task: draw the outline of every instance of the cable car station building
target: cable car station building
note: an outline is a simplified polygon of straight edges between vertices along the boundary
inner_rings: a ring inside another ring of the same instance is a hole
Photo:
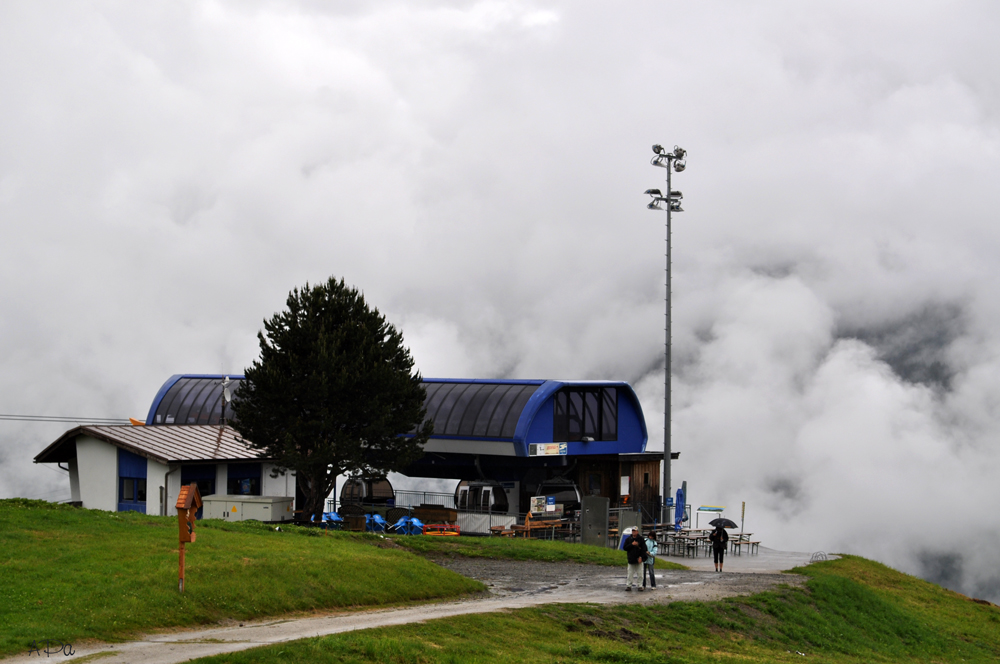
[[[408,476],[498,482],[506,490],[509,513],[527,512],[530,497],[536,495],[540,486],[553,487],[562,482],[575,484],[580,494],[609,497],[612,506],[641,504],[651,516],[658,513],[660,464],[661,454],[644,454],[648,437],[640,403],[629,383],[612,381],[425,379],[427,418],[434,422],[434,433],[424,448],[425,456],[402,472]]]
[[[401,472],[409,477],[456,479],[504,491],[507,514],[525,513],[539,488],[570,486],[581,494],[609,497],[612,506],[642,506],[650,516],[658,513],[661,454],[646,454],[647,432],[640,404],[629,383],[610,381],[425,379],[427,418],[434,422],[434,433],[424,447],[424,456]],[[262,459],[241,440],[233,429],[219,426],[232,416],[223,398],[222,375],[176,375],[167,380],[154,398],[143,426],[80,426],[67,432],[35,457],[35,463],[67,463],[73,500],[84,506],[115,511],[131,509],[158,514],[175,499],[181,485],[196,481],[203,496],[219,493],[265,496],[295,496],[294,474],[279,474],[272,460]],[[490,510],[494,502],[481,503],[482,492],[461,508]]]

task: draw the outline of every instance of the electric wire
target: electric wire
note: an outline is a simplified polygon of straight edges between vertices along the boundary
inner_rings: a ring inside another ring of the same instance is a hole
[[[0,414],[0,421],[52,422],[73,423],[84,422],[90,424],[130,424],[129,418],[114,418],[55,416],[33,415]]]

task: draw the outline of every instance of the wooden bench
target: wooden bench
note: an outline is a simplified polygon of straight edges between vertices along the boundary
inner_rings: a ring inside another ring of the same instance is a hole
[[[539,531],[550,530],[553,538],[556,530],[562,527],[562,518],[548,518],[530,517],[526,519],[525,524],[517,529],[522,533],[524,537],[531,537],[534,531]]]

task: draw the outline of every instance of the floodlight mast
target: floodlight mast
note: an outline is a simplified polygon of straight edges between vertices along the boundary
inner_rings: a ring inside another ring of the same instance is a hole
[[[661,524],[669,523],[667,501],[671,496],[671,370],[671,212],[683,212],[680,201],[683,197],[682,192],[672,190],[671,176],[672,171],[681,172],[686,168],[686,150],[675,145],[673,152],[667,152],[661,145],[657,144],[651,147],[655,155],[651,160],[652,165],[666,169],[666,196],[658,189],[648,189],[645,193],[653,198],[647,206],[648,210],[666,210],[665,321],[664,384],[664,434],[663,475],[661,487]],[[684,505],[674,507],[683,513]],[[666,207],[661,207],[660,203],[666,203]]]

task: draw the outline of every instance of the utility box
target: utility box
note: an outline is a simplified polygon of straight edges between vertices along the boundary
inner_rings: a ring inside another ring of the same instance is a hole
[[[609,498],[597,496],[583,496],[581,503],[581,543],[589,545],[607,547],[609,508]]]
[[[641,512],[637,511],[624,510],[619,513],[619,534],[622,535],[630,531],[632,527],[638,528],[641,534],[642,530]]]
[[[217,494],[203,497],[204,511],[204,518],[233,521],[254,520],[265,522],[284,521],[292,520],[293,514],[292,505],[294,497],[233,495]]]

